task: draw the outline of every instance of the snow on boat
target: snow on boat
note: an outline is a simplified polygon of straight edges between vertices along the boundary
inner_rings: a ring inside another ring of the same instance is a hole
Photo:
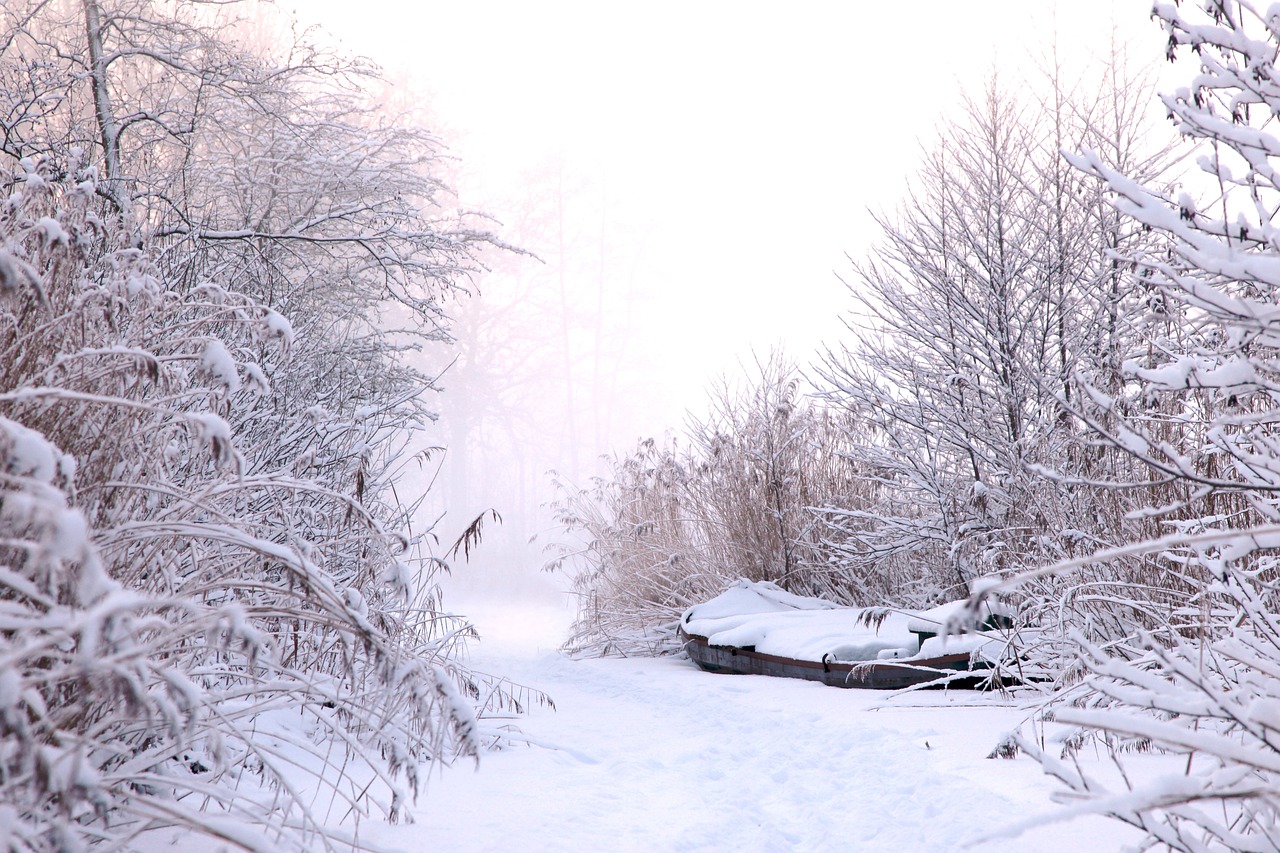
[[[982,630],[965,630],[966,601],[953,602],[924,612],[909,613],[841,607],[825,600],[794,595],[771,583],[740,580],[710,601],[687,610],[680,623],[685,653],[702,669],[711,672],[769,675],[820,681],[833,687],[898,689],[937,681],[949,687],[989,687],[997,663],[1010,657],[1011,623],[1008,613],[986,606],[980,614]]]

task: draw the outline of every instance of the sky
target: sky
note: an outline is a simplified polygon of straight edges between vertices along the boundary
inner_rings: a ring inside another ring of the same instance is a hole
[[[798,358],[841,333],[834,315],[847,305],[837,274],[870,245],[875,230],[868,211],[892,209],[937,122],[955,109],[963,90],[975,90],[993,65],[1016,69],[1044,50],[1055,25],[1068,55],[1104,51],[1112,20],[1136,52],[1158,56],[1162,39],[1145,3],[1087,0],[1058,4],[1035,2],[918,2],[913,5],[823,2],[797,4],[662,2],[639,5],[590,2],[470,2],[405,4],[396,0],[310,0],[298,13],[319,22],[349,49],[372,57],[427,98],[452,150],[463,162],[463,202],[475,207],[510,190],[531,167],[557,155],[591,178],[608,202],[610,226],[643,239],[642,272],[647,293],[640,358],[660,375],[661,398],[631,431],[648,435],[679,424],[683,408],[699,405],[707,380],[779,342]]]
[[[572,331],[531,319],[509,332],[529,354],[557,345],[603,317],[577,346],[609,348],[588,372],[613,378],[606,391],[578,389],[577,404],[608,410],[591,425],[568,425],[552,404],[536,416],[535,434],[572,434],[575,458],[539,458],[528,470],[558,469],[585,478],[598,455],[633,447],[636,439],[682,428],[688,412],[704,411],[707,387],[720,375],[739,376],[756,355],[780,346],[803,367],[822,344],[839,344],[850,299],[841,279],[877,239],[873,214],[894,211],[923,150],[968,92],[977,92],[994,68],[1014,88],[1052,48],[1054,32],[1069,66],[1107,52],[1112,31],[1135,58],[1160,63],[1164,40],[1144,2],[1101,0],[1062,2],[922,0],[912,4],[817,2],[782,4],[711,2],[427,2],[410,5],[394,0],[306,0],[295,9],[303,21],[318,22],[344,49],[376,59],[430,118],[457,161],[453,181],[463,206],[493,212],[500,235],[521,217],[520,207],[549,186],[573,194],[567,207],[576,272],[559,278],[575,306]],[[535,239],[527,247],[548,263],[526,267],[540,294],[555,286],[556,244]],[[495,477],[472,475],[493,482],[493,504],[506,500]]]

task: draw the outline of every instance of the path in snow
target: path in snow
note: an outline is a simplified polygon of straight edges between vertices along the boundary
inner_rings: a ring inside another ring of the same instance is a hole
[[[363,825],[365,837],[402,851],[802,851],[957,851],[968,841],[1004,825],[1053,810],[1048,794],[1054,787],[1027,758],[1009,761],[984,758],[1005,731],[1016,725],[1022,715],[1009,708],[973,707],[973,694],[928,692],[917,700],[886,701],[884,694],[782,679],[705,674],[677,658],[569,661],[553,652],[562,614],[490,607],[472,611],[486,640],[476,652],[476,665],[549,692],[557,709],[536,708],[518,724],[536,742],[564,745],[562,750],[523,746],[485,757],[478,772],[469,765],[450,768],[434,777],[411,826]],[[1042,827],[1015,840],[988,841],[971,848],[980,851],[1111,851],[1136,837],[1114,821],[1090,818]]]

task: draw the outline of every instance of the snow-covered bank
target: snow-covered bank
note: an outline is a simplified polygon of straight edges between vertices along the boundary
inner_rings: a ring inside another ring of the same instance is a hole
[[[1030,759],[992,760],[985,758],[1002,734],[1021,720],[1021,713],[965,692],[929,692],[894,700],[874,691],[840,690],[795,680],[705,674],[678,658],[570,661],[549,650],[558,614],[512,607],[474,610],[485,643],[476,652],[478,668],[501,671],[552,694],[557,709],[535,708],[518,726],[542,747],[521,747],[484,757],[480,771],[461,765],[436,776],[416,811],[416,825],[364,825],[365,838],[405,852],[461,850],[754,850],[953,851],[982,834],[1055,808],[1049,798],[1053,786]],[[972,850],[1114,851],[1137,836],[1114,822],[1091,818],[1039,828],[1016,839],[979,843]],[[530,646],[514,642],[522,632]]]

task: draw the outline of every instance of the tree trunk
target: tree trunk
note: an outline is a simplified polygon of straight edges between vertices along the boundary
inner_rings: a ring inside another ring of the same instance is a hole
[[[83,4],[89,57],[90,80],[92,84],[96,118],[101,142],[106,170],[106,183],[99,191],[114,204],[120,214],[126,233],[133,237],[134,231],[128,195],[124,189],[119,147],[121,129],[114,112],[107,80],[107,61],[103,44],[103,30],[102,15],[97,0],[82,0]]]

